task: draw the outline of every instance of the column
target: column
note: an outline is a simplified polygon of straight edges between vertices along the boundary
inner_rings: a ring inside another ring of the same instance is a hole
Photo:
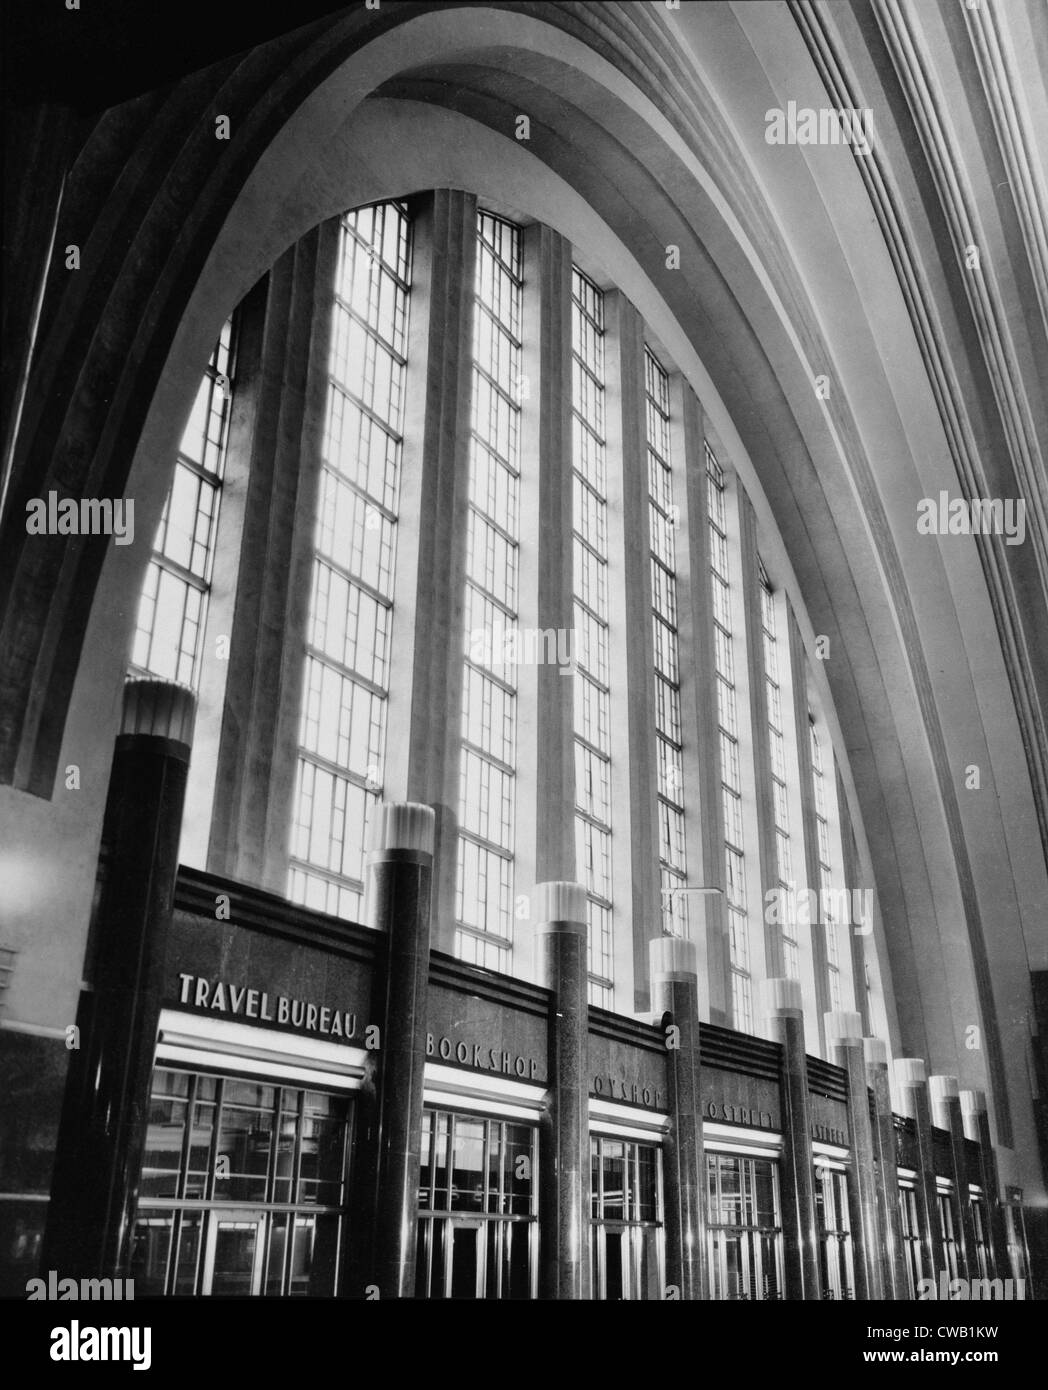
[[[520,505],[527,543],[520,546],[519,593],[521,624],[545,633],[573,632],[572,445],[571,393],[572,351],[572,252],[570,242],[548,227],[533,223],[523,231],[524,274],[522,371],[528,390],[522,403]],[[575,875],[574,661],[577,654],[577,633],[572,639],[572,662],[567,668],[547,661],[518,667],[516,882],[522,884],[569,880]],[[519,968],[534,957],[527,934],[538,923],[514,922]]]
[[[650,532],[646,456],[644,326],[637,309],[616,289],[605,293],[605,338],[608,531],[609,643],[613,753],[611,765],[613,869],[613,891],[617,918],[636,923],[661,921],[661,882],[658,828]],[[625,977],[619,963],[623,945],[632,955],[627,967],[633,983],[632,1006],[628,992],[621,991],[620,1009],[648,1009],[650,1002],[647,947],[643,932],[633,930],[622,944],[616,940],[616,981]]]
[[[886,1043],[881,1038],[867,1037],[864,1041],[867,1079],[874,1096],[875,1121],[873,1134],[876,1160],[876,1177],[883,1255],[882,1273],[884,1297],[905,1300],[910,1296],[902,1231],[896,1146]]]
[[[414,1296],[417,1223],[417,1195],[425,1058],[425,1040],[435,819],[433,808],[415,803],[383,803],[373,812],[368,860],[368,925],[386,934],[388,949],[387,964],[374,996],[381,1029],[376,1090],[373,1220],[373,1244],[367,1282],[377,1285],[381,1299]]]
[[[995,1155],[990,1130],[986,1094],[980,1090],[961,1090],[960,1101],[963,1122],[966,1134],[980,1145],[981,1184],[984,1192],[987,1224],[986,1238],[993,1277],[1010,1277],[1005,1221],[1000,1196],[1000,1188]]]
[[[127,1273],[148,1116],[150,1086],[177,869],[177,857],[196,703],[190,690],[164,681],[132,679],[125,686],[121,730],[116,742],[103,828],[101,859],[104,880],[85,965],[87,980],[78,1011],[79,1049],[72,1051],[62,1115],[42,1269],[56,1268],[63,1277],[124,1277]]]
[[[938,1209],[930,1106],[925,1081],[925,1062],[918,1058],[896,1059],[896,1078],[906,1100],[909,1112],[915,1123],[918,1159],[918,1178],[916,1186],[917,1205],[930,1277],[937,1281],[940,1273],[946,1268]]]
[[[322,223],[287,251],[244,303],[236,371],[236,407],[230,433],[227,468],[244,488],[239,576],[227,576],[235,591],[208,863],[208,870],[286,896],[302,685],[301,661],[289,660],[289,635],[302,642],[308,619],[327,377],[327,359],[339,237],[339,219]],[[228,562],[219,554],[218,571]]]
[[[821,1287],[813,1171],[810,1104],[808,1090],[801,987],[798,981],[786,978],[770,979],[766,985],[771,1036],[782,1048],[782,1096],[783,1126],[782,1195],[786,1274],[788,1297],[807,1300],[821,1299]]]
[[[549,1030],[551,1125],[543,1134],[540,1152],[540,1229],[542,1257],[540,1295],[553,1300],[590,1298],[589,1235],[590,1172],[588,1118],[587,896],[583,885],[569,882],[547,882],[536,885],[534,911],[540,982],[551,991]]]
[[[384,782],[390,788],[406,788],[406,798],[432,807],[436,815],[433,889],[433,948],[451,954],[455,937],[459,783],[464,669],[464,597],[470,485],[470,414],[477,224],[476,196],[443,188],[420,199],[413,226],[412,284],[407,355],[413,384],[406,397],[398,530],[397,605],[395,619],[400,680],[391,680]]]
[[[929,1077],[929,1088],[934,1124],[950,1133],[952,1172],[957,1203],[958,1228],[957,1233],[959,1275],[967,1280],[977,1276],[974,1219],[972,1215],[963,1119],[961,1108],[958,1079],[953,1076],[939,1074]]]
[[[859,1012],[831,1011],[825,1016],[825,1030],[832,1060],[847,1073],[849,1129],[851,1138],[852,1168],[849,1185],[851,1223],[855,1245],[856,1298],[860,1300],[878,1300],[885,1297],[879,1257],[881,1247],[875,1167],[875,1149],[871,1119],[862,1034],[862,1021]]]
[[[664,1027],[673,1023],[679,1030],[679,1047],[667,1050],[671,1130],[665,1149],[666,1283],[678,1286],[682,1300],[698,1300],[705,1297],[706,1223],[705,1171],[700,1096],[700,1055],[697,954],[695,942],[665,935],[649,942],[652,1012]]]

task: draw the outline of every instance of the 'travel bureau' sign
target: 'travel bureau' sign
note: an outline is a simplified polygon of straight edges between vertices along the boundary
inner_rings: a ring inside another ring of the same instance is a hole
[[[180,972],[177,977],[180,982],[179,1002],[197,1009],[286,1026],[327,1037],[345,1040],[354,1038],[358,1030],[357,1014],[280,994]]]

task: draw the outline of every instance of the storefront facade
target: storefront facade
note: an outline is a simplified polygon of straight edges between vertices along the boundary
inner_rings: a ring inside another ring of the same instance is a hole
[[[987,1147],[933,1123],[930,1100],[918,1101],[919,1063],[907,1062],[915,1119],[885,1111],[884,1065],[875,1046],[864,1049],[854,1014],[827,1016],[840,1066],[805,1055],[799,991],[792,980],[772,982],[768,1040],[699,1022],[694,945],[667,935],[651,941],[652,1021],[589,1007],[585,963],[585,889],[569,882],[540,885],[533,899],[541,985],[509,978],[429,949],[433,811],[415,804],[384,805],[368,857],[369,926],[350,924],[197,871],[164,868],[177,843],[178,695],[156,682],[139,684],[114,766],[114,816],[133,783],[139,830],[156,848],[148,867],[125,832],[104,862],[95,932],[95,989],[85,996],[81,1025],[93,1044],[74,1057],[61,1132],[46,1256],[56,1268],[120,1273],[135,1280],[136,1295],[777,1300],[913,1297],[918,1280],[941,1268],[950,1277],[995,1277],[1022,1255],[1018,1239],[1009,1240]],[[978,1097],[961,1105],[944,1078],[930,1092],[948,1120],[979,1121]]]

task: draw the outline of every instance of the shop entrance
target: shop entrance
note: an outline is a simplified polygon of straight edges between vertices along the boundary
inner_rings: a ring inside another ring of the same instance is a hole
[[[337,1292],[342,1248],[352,1101],[343,1094],[287,1086],[271,1081],[158,1067],[155,1073],[132,1256],[132,1272],[139,1295],[268,1296],[330,1296]]]
[[[592,1297],[608,1301],[658,1299],[662,1296],[663,1227],[662,1222],[661,1157],[659,1146],[594,1135],[591,1139],[592,1222],[591,1231],[591,1263]]]
[[[426,1110],[423,1117],[420,1171],[416,1298],[533,1298],[536,1292],[537,1268],[537,1133],[534,1127],[472,1115]]]

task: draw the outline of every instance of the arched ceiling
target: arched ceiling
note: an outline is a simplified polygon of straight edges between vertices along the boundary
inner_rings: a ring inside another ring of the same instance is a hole
[[[827,634],[832,658],[818,667],[877,885],[898,1014],[899,1045],[973,1085],[992,1084],[999,1137],[1033,1149],[1031,1120],[1007,1104],[1024,1091],[1030,965],[1048,965],[1042,925],[1048,896],[1037,806],[1043,757],[1043,654],[1033,638],[1046,606],[1037,549],[917,536],[916,501],[979,480],[1000,490],[1038,455],[1036,378],[1043,337],[1023,316],[1022,234],[1001,214],[993,290],[1001,307],[993,351],[952,253],[930,145],[899,68],[924,40],[939,58],[945,91],[970,97],[975,128],[957,135],[974,187],[993,182],[998,149],[975,58],[960,72],[948,57],[961,37],[892,4],[579,4],[404,5],[383,3],[378,13],[355,6],[108,111],[97,120],[69,177],[56,242],[83,241],[85,274],[50,273],[17,449],[3,554],[4,779],[44,797],[89,682],[121,680],[123,640],[100,606],[128,588],[135,560],[99,546],[26,548],[19,503],[48,489],[116,496],[133,477],[143,530],[160,508],[166,477],[151,460],[172,457],[197,362],[235,302],[290,243],[347,203],[454,180],[564,229],[637,304],[673,360],[689,375],[741,475],[803,618],[806,639]],[[787,103],[872,106],[878,155],[867,167],[848,149],[768,146],[764,112]],[[1023,388],[1019,443],[993,371],[1003,350]],[[212,130],[215,112],[230,114],[235,138],[219,150]],[[965,792],[965,767],[981,766],[982,793]],[[527,146],[513,138],[518,112],[532,121]],[[681,248],[680,270],[666,270],[667,244]]]

